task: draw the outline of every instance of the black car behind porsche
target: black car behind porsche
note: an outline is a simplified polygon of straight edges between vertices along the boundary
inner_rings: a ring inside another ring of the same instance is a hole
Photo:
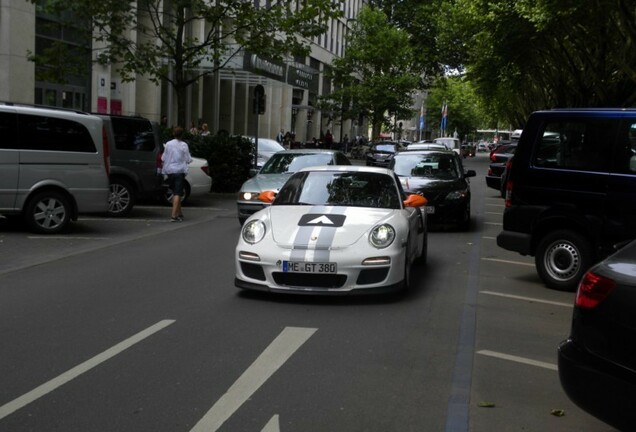
[[[558,366],[561,385],[570,399],[584,410],[621,431],[636,431],[636,335],[636,240],[632,242],[589,270],[580,282],[576,297],[570,336],[558,347]]]
[[[461,229],[468,229],[470,225],[471,210],[470,203],[471,196],[469,178],[477,175],[474,170],[464,171],[461,159],[455,152],[451,151],[441,150],[437,151],[412,151],[396,153],[389,166],[399,177],[405,191],[412,193],[419,193],[427,199],[428,203],[426,207],[427,217],[431,223],[455,225]]]

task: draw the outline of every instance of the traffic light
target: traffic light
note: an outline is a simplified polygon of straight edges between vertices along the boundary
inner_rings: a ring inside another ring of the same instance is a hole
[[[259,115],[265,113],[265,108],[266,98],[263,86],[259,84],[255,87],[254,92],[253,109],[253,113]]]

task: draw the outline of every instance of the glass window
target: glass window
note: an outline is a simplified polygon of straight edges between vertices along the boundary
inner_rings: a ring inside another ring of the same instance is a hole
[[[533,164],[538,167],[596,171],[609,171],[609,166],[616,121],[609,119],[591,119],[582,119],[547,122],[543,131],[543,137],[538,146],[534,155]]]
[[[17,128],[16,115],[13,113],[8,113],[0,112],[0,135],[3,139],[0,139],[0,149],[18,149],[17,134]]]
[[[138,119],[132,119],[112,117],[113,130],[115,137],[115,146],[118,150],[141,151],[153,151],[156,145],[155,138],[151,123],[149,121]]]
[[[18,114],[18,122],[20,133],[21,149],[96,153],[95,145],[89,132],[84,125],[74,121],[52,117]]]

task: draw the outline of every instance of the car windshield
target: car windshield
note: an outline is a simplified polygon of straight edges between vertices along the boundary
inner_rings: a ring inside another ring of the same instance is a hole
[[[263,167],[260,172],[260,174],[270,174],[293,173],[303,168],[312,166],[329,165],[333,165],[333,159],[332,154],[328,153],[323,154],[319,153],[304,154],[302,153],[277,153],[272,156]]]
[[[407,177],[422,177],[444,179],[448,180],[460,177],[460,170],[455,158],[450,155],[444,154],[411,154],[403,153],[395,157],[392,163],[392,168],[398,176]]]
[[[401,209],[400,192],[394,178],[386,174],[366,172],[336,172],[313,171],[296,173],[292,176],[281,189],[272,205],[320,205],[366,207],[396,209]]]

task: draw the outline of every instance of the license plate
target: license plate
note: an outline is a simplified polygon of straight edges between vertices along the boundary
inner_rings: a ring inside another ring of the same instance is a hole
[[[333,274],[337,273],[337,263],[325,263],[303,262],[283,261],[283,272],[304,273],[327,274]]]
[[[429,214],[434,214],[435,212],[435,207],[433,206],[428,206],[424,207],[426,208],[426,213]]]

